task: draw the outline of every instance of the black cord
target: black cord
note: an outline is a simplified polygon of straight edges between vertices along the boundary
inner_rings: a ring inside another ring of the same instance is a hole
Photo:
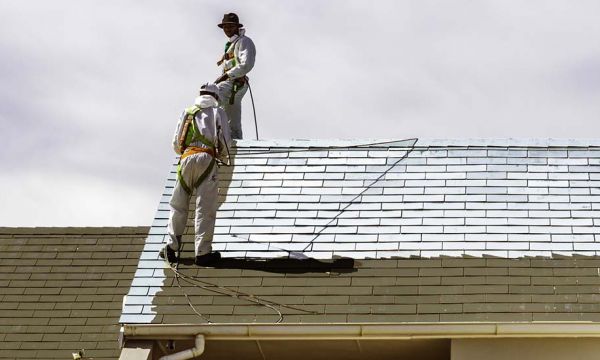
[[[169,265],[170,269],[174,272],[177,285],[184,295],[190,307],[194,313],[209,323],[211,323],[210,319],[197,311],[188,295],[184,290],[180,283],[180,278],[190,284],[209,291],[239,299],[244,299],[257,305],[264,306],[276,312],[279,316],[276,324],[283,321],[283,313],[276,307],[289,309],[317,315],[326,314],[320,312],[307,310],[259,298],[252,294],[239,291],[215,284],[202,280],[197,276],[192,276],[179,271],[179,262],[183,245],[183,239],[179,238],[177,262],[175,267],[165,259]],[[321,234],[327,228],[362,195],[381,179],[399,163],[407,157],[415,148],[418,138],[412,138],[393,142],[407,141],[414,141],[405,154],[387,169],[376,179],[351,200],[346,206],[323,227],[301,252],[305,252]],[[369,146],[369,143],[364,145],[356,145],[353,147],[365,146]],[[341,146],[337,148],[349,148],[349,146]],[[375,145],[384,143],[374,143]],[[312,151],[310,150],[300,150],[303,151]],[[283,249],[280,250],[288,251]]]
[[[410,141],[414,141],[412,145],[410,150],[407,150],[406,154],[405,154],[395,162],[370,184],[364,188],[361,192],[348,202],[348,204],[343,208],[318,232],[316,234],[314,238],[310,240],[306,247],[301,251],[304,252],[310,247],[312,252],[312,246],[314,242],[320,235],[327,228],[343,213],[354,203],[354,201],[360,197],[376,183],[379,181],[390,171],[398,164],[402,161],[414,150],[415,146],[418,141],[418,138],[415,138],[406,140]]]
[[[168,264],[170,269],[174,272],[177,285],[185,297],[188,304],[194,313],[208,323],[213,323],[210,319],[198,311],[193,304],[189,296],[180,283],[180,279],[191,285],[195,286],[214,293],[248,301],[257,305],[264,306],[276,312],[278,316],[277,324],[283,321],[283,314],[278,308],[285,308],[310,314],[318,315],[324,313],[302,309],[297,307],[263,299],[252,294],[211,283],[201,279],[201,277],[186,274],[178,269],[180,256],[178,258],[174,268],[166,258],[165,260]],[[183,242],[181,239],[179,249],[183,249]]]
[[[273,249],[285,252],[289,253],[287,254],[296,253],[296,251],[290,250],[288,250],[274,246],[269,242],[262,242],[251,240],[250,239],[246,237],[238,236],[238,234],[228,234],[232,237],[244,240],[248,242],[257,244],[264,245],[266,244],[268,247],[267,251],[272,248]]]
[[[341,149],[366,148],[375,146],[380,145],[388,145],[387,148],[393,147],[388,144],[392,144],[415,140],[417,138],[411,138],[409,139],[405,139],[388,141],[351,145],[327,146],[317,146],[315,147],[309,146],[305,148],[290,150],[269,150],[257,152],[244,152],[243,149],[238,147],[238,151],[235,156],[258,155],[269,154],[288,153],[303,152],[324,151],[334,149]],[[417,148],[411,145],[411,151]],[[405,145],[400,146],[396,146],[402,148],[407,146]]]
[[[212,321],[197,310],[191,301],[188,294],[184,291],[179,279],[180,279],[179,272],[178,270],[174,270],[171,268],[174,271],[175,275],[176,282],[181,292],[182,292],[186,299],[189,306],[195,314],[202,318],[204,320],[208,323],[212,323]],[[185,278],[181,276],[181,279],[187,282]]]
[[[223,143],[224,143],[227,155],[227,163],[226,163],[222,161],[217,158],[216,160],[219,165],[230,166],[231,166],[231,155],[230,153],[228,144],[224,136],[223,137]],[[218,141],[217,147],[217,151],[219,147],[218,145],[220,144],[222,131],[221,126],[217,125],[217,143]]]
[[[257,305],[264,306],[276,312],[278,316],[277,324],[283,321],[283,314],[277,307],[293,310],[315,315],[324,314],[320,312],[302,309],[297,307],[263,299],[252,294],[222,286],[202,280],[197,276],[188,275],[176,269],[169,264],[170,268],[175,274],[178,286],[186,298],[188,304],[194,313],[209,323],[212,323],[211,320],[196,310],[189,297],[179,282],[180,279],[192,285],[214,293],[248,301]]]
[[[254,117],[255,126],[256,140],[259,140],[258,130],[256,113],[255,108],[254,100],[253,99],[253,95],[249,80],[247,80],[249,90],[252,104]]]
[[[179,272],[178,268],[179,268],[181,253],[183,249],[183,240],[181,236],[178,240],[179,240],[177,256],[177,260],[176,265],[174,270],[172,266],[167,259],[167,263],[169,263],[169,266],[173,271],[175,275],[175,279],[178,287],[185,297],[188,304],[194,313],[200,317],[208,323],[212,323],[210,319],[201,313],[195,308],[190,299],[188,294],[184,291],[182,285],[181,287]]]

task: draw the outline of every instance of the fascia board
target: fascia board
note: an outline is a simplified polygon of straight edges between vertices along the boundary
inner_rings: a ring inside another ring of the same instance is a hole
[[[196,325],[190,324],[168,325],[154,324],[124,325],[124,335],[129,339],[168,339],[191,338],[199,334],[204,334],[207,340],[369,340],[377,340],[478,338],[527,337],[600,337],[600,323],[590,322],[541,322],[519,323],[502,323],[463,322],[459,323],[414,323],[380,324],[376,323],[360,324],[214,324]]]

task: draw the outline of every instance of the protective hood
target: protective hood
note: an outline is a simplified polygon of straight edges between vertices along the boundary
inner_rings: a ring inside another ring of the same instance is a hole
[[[231,37],[229,39],[230,42],[233,42],[240,37],[243,37],[245,34],[245,30],[244,28],[240,28],[239,30],[239,34],[234,35]]]
[[[194,103],[201,108],[217,107],[218,106],[218,102],[212,96],[208,95],[201,95],[196,98]]]

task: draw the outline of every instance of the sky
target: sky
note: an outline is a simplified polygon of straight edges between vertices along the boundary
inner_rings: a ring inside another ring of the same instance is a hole
[[[225,12],[236,12],[257,47],[256,64],[250,75],[261,139],[470,138],[600,138],[600,1],[513,0],[383,0],[371,1],[339,0],[184,1],[70,0],[0,0],[0,226],[126,226],[151,225],[174,156],[170,143],[179,113],[191,104],[200,86],[219,77],[217,66],[226,38],[217,25]],[[255,138],[249,93],[242,104],[244,138]]]

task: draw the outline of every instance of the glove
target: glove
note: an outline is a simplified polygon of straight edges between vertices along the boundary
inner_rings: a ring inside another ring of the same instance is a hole
[[[224,74],[220,76],[220,77],[216,79],[214,83],[217,84],[226,80],[230,78],[229,77],[227,73]]]

